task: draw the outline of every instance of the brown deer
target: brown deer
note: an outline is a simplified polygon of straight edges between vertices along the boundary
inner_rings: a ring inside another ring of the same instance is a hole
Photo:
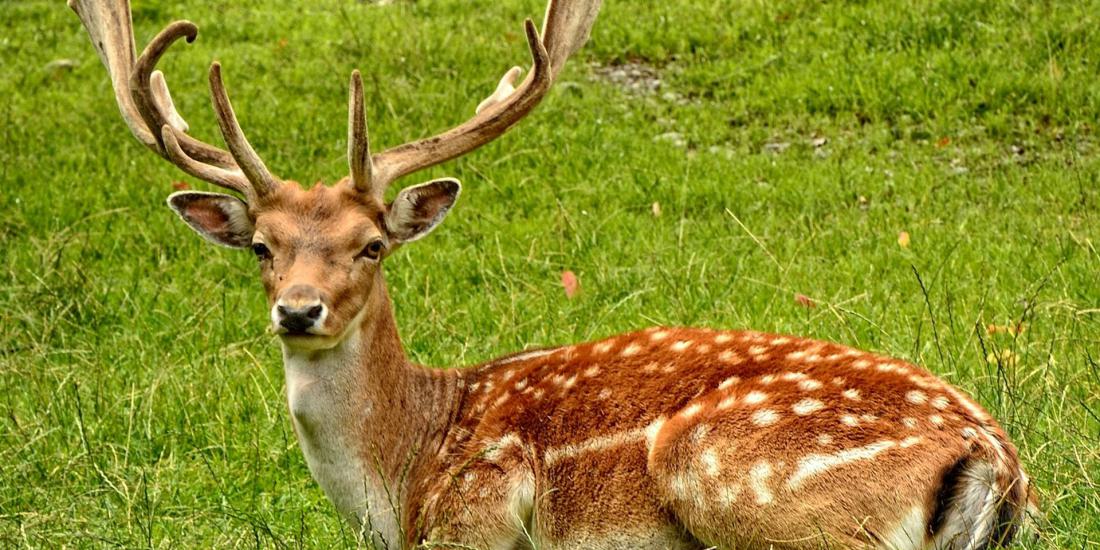
[[[654,328],[588,343],[525,351],[465,369],[430,369],[408,361],[396,328],[380,263],[403,244],[423,237],[439,223],[458,197],[459,182],[440,179],[403,189],[387,204],[383,193],[395,179],[469,152],[503,133],[539,104],[571,54],[584,43],[599,8],[599,0],[551,0],[541,33],[529,19],[525,29],[534,65],[517,88],[518,68],[510,70],[473,118],[444,133],[374,154],[369,152],[360,75],[352,73],[349,106],[349,178],[308,189],[274,177],[248,143],[235,118],[216,62],[209,70],[213,104],[228,151],[190,137],[155,63],[178,38],[195,39],[197,28],[188,21],[171,23],[136,57],[127,0],[71,0],[110,75],[123,118],[138,140],[187,173],[245,197],[191,191],[172,194],[167,202],[199,234],[218,245],[254,250],[269,301],[271,325],[282,341],[290,416],[310,470],[336,508],[376,547],[523,548],[853,548],[975,550],[1009,542],[1034,505],[1033,491],[1006,432],[966,394],[915,365],[831,343],[748,331]]]

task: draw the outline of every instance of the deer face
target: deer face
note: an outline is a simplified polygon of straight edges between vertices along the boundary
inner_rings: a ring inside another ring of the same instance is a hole
[[[367,307],[375,285],[381,284],[381,261],[400,245],[423,237],[439,223],[456,200],[460,187],[455,179],[441,179],[403,189],[392,203],[383,205],[372,196],[362,194],[346,181],[329,188],[319,184],[307,190],[292,182],[283,182],[254,206],[229,195],[199,192],[175,192],[167,202],[190,227],[212,243],[235,248],[249,248],[256,255],[270,310],[271,328],[289,348],[308,350],[327,349],[339,344],[368,312]]]

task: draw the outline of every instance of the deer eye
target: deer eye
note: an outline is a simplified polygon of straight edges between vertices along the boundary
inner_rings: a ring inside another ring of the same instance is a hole
[[[356,258],[366,258],[372,260],[378,260],[382,253],[384,248],[384,246],[381,240],[374,240],[365,246],[362,251],[358,254]]]
[[[261,261],[270,259],[272,255],[270,250],[264,243],[252,243],[251,248],[252,250],[257,257]]]

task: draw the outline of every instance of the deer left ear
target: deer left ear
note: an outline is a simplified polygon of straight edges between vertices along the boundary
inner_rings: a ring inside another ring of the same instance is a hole
[[[402,189],[389,206],[385,218],[386,228],[391,238],[399,243],[415,241],[426,235],[439,224],[456,201],[461,189],[459,182],[452,178],[442,178]]]
[[[244,248],[250,246],[255,229],[248,212],[248,205],[234,196],[215,193],[189,191],[173,193],[167,200],[169,206],[193,229],[207,240],[216,244],[233,248]]]

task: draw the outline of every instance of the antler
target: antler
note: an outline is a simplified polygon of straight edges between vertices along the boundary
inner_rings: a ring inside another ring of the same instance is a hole
[[[223,137],[229,146],[230,152],[198,140],[187,134],[188,125],[176,110],[163,75],[155,66],[168,47],[182,37],[191,43],[197,35],[198,28],[189,21],[179,21],[169,24],[151,42],[135,61],[135,49],[129,0],[69,0],[68,4],[79,16],[111,78],[116,100],[125,123],[139,141],[192,176],[240,193],[253,200],[261,199],[276,186],[277,182],[248,143],[236,119],[221,82],[219,65],[215,62],[210,69],[210,82],[213,99]]]
[[[357,72],[353,73],[349,103],[349,162],[352,172],[352,182],[359,191],[372,194],[380,200],[389,184],[403,176],[455,158],[486,144],[502,134],[528,114],[544,97],[567,60],[588,38],[591,27],[598,13],[602,0],[549,0],[541,38],[531,19],[525,20],[525,30],[534,65],[517,89],[513,84],[523,70],[515,66],[505,74],[494,93],[479,104],[473,117],[460,125],[435,136],[404,144],[371,156],[368,151],[366,124],[363,116],[362,86]]]

